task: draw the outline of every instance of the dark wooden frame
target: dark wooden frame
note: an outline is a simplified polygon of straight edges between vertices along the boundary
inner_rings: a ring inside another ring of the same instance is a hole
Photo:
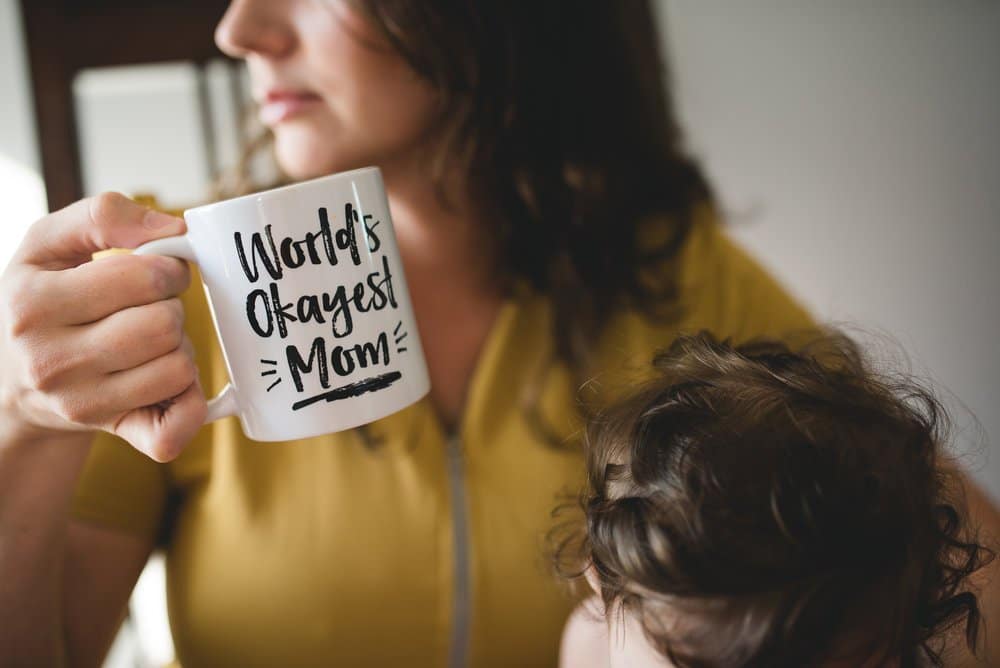
[[[200,65],[200,72],[208,61],[223,57],[213,42],[214,29],[228,5],[228,0],[96,0],[89,2],[69,0],[21,0],[43,173],[50,211],[60,208],[84,196],[72,86],[75,76],[83,69],[186,60]]]

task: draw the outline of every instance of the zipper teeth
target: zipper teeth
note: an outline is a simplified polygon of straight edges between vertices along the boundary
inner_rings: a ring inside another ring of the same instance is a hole
[[[469,623],[471,611],[467,502],[460,436],[454,435],[448,439],[447,456],[447,463],[451,500],[454,572],[453,577],[453,599],[452,622],[448,664],[449,668],[463,668],[467,665],[469,638]]]

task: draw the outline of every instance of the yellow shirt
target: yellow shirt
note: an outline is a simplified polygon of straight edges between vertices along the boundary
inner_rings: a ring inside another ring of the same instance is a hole
[[[538,436],[525,418],[522,395],[551,355],[550,306],[544,297],[527,293],[511,297],[501,309],[474,372],[458,435],[448,439],[427,400],[373,424],[371,431],[382,443],[372,450],[353,431],[282,444],[248,441],[233,417],[205,426],[181,457],[167,465],[156,464],[106,433],[98,436],[73,502],[75,518],[149,536],[165,529],[169,612],[179,662],[187,666],[448,666],[454,655],[467,653],[469,667],[555,666],[561,629],[573,601],[551,573],[545,542],[559,494],[579,491],[584,464],[576,448],[554,448]],[[598,383],[605,393],[614,394],[622,368],[641,369],[680,332],[704,329],[737,339],[808,329],[812,320],[771,278],[728,239],[714,223],[697,225],[681,254],[684,314],[675,325],[653,324],[630,312],[615,315],[600,346]],[[202,292],[198,285],[187,293],[188,333],[196,345],[205,390],[215,392],[225,383],[225,372]],[[547,421],[571,435],[578,428],[573,387],[558,369],[547,375],[540,396]]]

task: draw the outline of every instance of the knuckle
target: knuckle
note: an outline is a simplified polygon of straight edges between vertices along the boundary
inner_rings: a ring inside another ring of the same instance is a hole
[[[19,338],[27,334],[38,326],[40,313],[30,300],[19,300],[11,299],[7,306],[7,316],[8,330],[12,338]]]
[[[117,192],[103,192],[91,198],[90,209],[90,214],[92,221],[99,224],[110,221],[116,218],[122,207],[125,203],[129,201],[125,196]]]
[[[31,355],[28,360],[25,369],[30,387],[36,391],[44,393],[49,392],[55,389],[57,385],[56,380],[58,375],[55,370],[56,366],[49,357],[41,355]]]
[[[177,259],[173,259],[172,265],[178,269],[180,276],[180,289],[185,290],[190,286],[191,280],[191,271],[187,262]]]
[[[170,294],[174,295],[178,294],[187,288],[190,283],[190,271],[186,262],[175,258],[165,257],[157,257],[163,267],[164,276],[169,280]]]
[[[36,327],[40,321],[41,311],[39,307],[43,300],[38,297],[36,287],[29,279],[16,279],[10,289],[6,303],[6,318],[11,335],[16,338],[22,336]]]
[[[182,327],[175,326],[157,331],[154,335],[159,339],[160,343],[159,349],[170,351],[174,351],[183,346],[184,334]]]
[[[181,300],[176,297],[165,300],[166,303],[172,311],[175,319],[176,325],[175,329],[181,331],[183,330],[183,325],[185,321],[185,312]]]
[[[73,348],[73,353],[67,360],[65,367],[66,371],[71,371],[91,370],[104,364],[109,355],[109,350],[105,341],[91,337],[80,337],[77,343]]]
[[[160,299],[167,293],[169,282],[169,277],[164,270],[162,264],[151,257],[141,257],[143,278],[141,283],[142,297],[150,301]]]
[[[183,311],[178,300],[174,299],[168,299],[159,301],[149,306],[150,312],[150,325],[155,333],[166,333],[172,336],[182,336],[182,330],[184,319]]]
[[[90,416],[90,412],[84,403],[78,400],[74,400],[68,397],[64,396],[58,399],[56,403],[57,407],[57,411],[64,419],[77,424],[86,424]]]
[[[44,216],[33,221],[25,230],[24,241],[29,243],[39,238],[47,228],[50,223],[49,216]]]
[[[156,375],[158,379],[156,385],[155,395],[150,397],[156,403],[171,400],[184,392],[196,380],[197,372],[193,360],[186,354],[178,349],[161,357],[156,363]]]
[[[170,374],[175,381],[175,386],[177,390],[175,394],[185,389],[193,383],[197,375],[197,369],[193,359],[186,353],[181,350],[171,354]]]
[[[146,276],[145,287],[147,291],[147,296],[154,299],[161,299],[176,295],[186,287],[189,279],[186,275],[188,270],[184,264],[172,258],[152,256],[133,256],[143,262]]]
[[[140,321],[134,325],[139,325],[138,329],[147,333],[147,335],[155,335],[163,333],[175,326],[175,317],[171,309],[162,301],[158,301],[139,308],[135,312]]]
[[[52,224],[50,216],[44,216],[30,224],[26,230],[20,248],[34,248],[45,245],[45,240]]]

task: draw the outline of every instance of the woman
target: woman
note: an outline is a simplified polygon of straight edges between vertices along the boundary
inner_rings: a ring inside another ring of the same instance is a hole
[[[583,464],[571,440],[577,423],[576,387],[596,375],[595,403],[618,383],[612,370],[646,360],[679,331],[706,328],[737,339],[804,328],[810,318],[713,225],[710,193],[697,167],[682,155],[661,81],[649,8],[642,2],[523,3],[494,1],[425,3],[382,0],[235,0],[216,31],[220,47],[247,62],[263,120],[273,129],[277,160],[295,180],[374,163],[382,168],[433,386],[429,399],[363,430],[285,444],[250,443],[231,419],[202,428],[204,397],[226,381],[203,299],[180,263],[166,258],[119,256],[87,263],[91,253],[182,232],[184,223],[109,194],[79,202],[36,223],[5,276],[0,421],[0,652],[28,663],[98,664],[115,632],[134,581],[158,540],[167,550],[169,604],[178,658],[186,665],[553,666],[562,624],[572,605],[545,569],[542,542],[555,496],[580,484]]]

